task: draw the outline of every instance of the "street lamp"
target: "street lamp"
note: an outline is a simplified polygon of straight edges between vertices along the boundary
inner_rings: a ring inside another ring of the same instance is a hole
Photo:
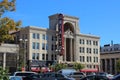
[[[23,63],[24,61],[24,67],[23,67],[25,71],[26,69],[26,48],[27,50],[26,45],[28,44],[26,44],[28,40],[26,39],[20,39],[20,40],[23,44],[23,46],[22,46],[24,49],[24,54],[23,55],[24,59]]]

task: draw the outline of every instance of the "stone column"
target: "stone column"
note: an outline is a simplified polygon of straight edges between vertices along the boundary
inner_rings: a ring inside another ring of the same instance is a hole
[[[105,73],[107,70],[107,59],[105,59]]]
[[[3,53],[3,69],[5,69],[6,65],[6,53]]]
[[[66,63],[66,38],[64,38],[64,60]]]
[[[110,58],[110,73],[112,73],[112,58]]]
[[[72,51],[72,37],[70,40],[70,51],[71,63],[73,61],[72,56],[73,58]]]
[[[116,67],[117,61],[116,63],[117,59],[115,58],[114,57],[115,61],[115,74],[117,74],[117,70]]]

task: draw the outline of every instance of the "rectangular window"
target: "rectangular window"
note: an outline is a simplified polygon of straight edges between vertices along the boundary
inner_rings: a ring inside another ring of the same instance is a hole
[[[89,59],[87,55],[87,62],[89,62]]]
[[[83,55],[83,62],[85,62],[85,59]]]
[[[52,52],[53,51],[53,47],[54,47],[52,43],[51,48]]]
[[[39,49],[39,45],[40,47],[39,43],[37,43],[36,48],[37,49]]]
[[[32,45],[32,49],[35,49],[35,42],[33,42]]]
[[[45,34],[43,34],[42,37],[43,40],[45,40]]]
[[[37,33],[37,39],[41,38],[40,37],[39,33]]]
[[[57,60],[57,55],[55,55],[55,60]]]
[[[52,53],[51,57],[53,61],[54,59],[54,57]]]
[[[45,54],[42,54],[42,60],[45,60]]]
[[[80,44],[84,44],[84,39],[80,39]]]
[[[48,50],[48,44],[46,44],[46,50]]]
[[[95,61],[95,56],[94,58],[94,63]]]
[[[34,61],[35,57],[35,53],[32,54],[32,58]]]
[[[33,39],[35,39],[35,33],[33,33]]]
[[[36,54],[36,59],[39,60],[39,53]]]
[[[48,35],[46,35],[46,40],[48,40]]]
[[[80,53],[84,53],[84,47],[80,47]]]
[[[46,54],[46,60],[48,60],[48,54]]]
[[[45,43],[42,43],[42,50],[45,50]]]
[[[81,57],[83,56],[80,56],[80,62],[82,62],[82,58]]]

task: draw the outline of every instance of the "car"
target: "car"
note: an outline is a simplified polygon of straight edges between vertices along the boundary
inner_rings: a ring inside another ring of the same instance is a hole
[[[9,79],[10,80],[23,80],[23,78],[19,76],[14,76]]]
[[[28,76],[32,74],[37,74],[37,73],[29,71],[23,71],[25,72],[20,71],[14,72],[14,74],[8,78],[11,79],[13,77],[18,76],[23,78],[24,77]]]
[[[96,75],[100,75],[108,77],[110,79],[112,79],[114,75],[106,73],[107,72],[100,72],[96,73]]]
[[[31,75],[24,77],[23,76],[23,80],[34,80],[42,78],[42,74],[31,74]]]
[[[89,75],[85,77],[79,80],[110,80],[108,77],[100,75]]]
[[[76,80],[74,78],[70,78],[60,73],[53,73],[46,79],[43,80]]]
[[[64,75],[69,76],[71,73],[76,72],[78,72],[74,69],[62,69],[57,72],[60,73]]]
[[[118,74],[114,76],[111,80],[120,80],[120,74]]]
[[[80,79],[85,77],[86,76],[85,73],[81,72],[74,72],[70,73],[69,77],[72,77],[76,79],[76,80],[80,80]]]

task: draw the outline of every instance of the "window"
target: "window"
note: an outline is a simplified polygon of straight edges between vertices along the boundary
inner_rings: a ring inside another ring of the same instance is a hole
[[[32,54],[32,58],[34,61],[35,57],[35,53]]]
[[[42,50],[45,50],[45,43],[42,43]]]
[[[43,40],[45,40],[45,34],[43,34],[42,37]]]
[[[35,33],[33,33],[33,39],[35,39]]]
[[[48,40],[48,35],[46,35],[46,40]]]
[[[80,39],[80,44],[84,44],[84,39]]]
[[[36,46],[37,48],[38,50],[39,48],[39,44],[38,42]]]
[[[46,44],[46,50],[48,50],[48,44]]]
[[[87,62],[89,62],[88,55],[87,57]]]
[[[36,54],[36,59],[39,60],[39,53]]]
[[[54,59],[54,57],[52,53],[51,58],[53,61]]]
[[[91,48],[87,48],[87,53],[91,53]]]
[[[84,47],[80,47],[80,53],[84,53]]]
[[[42,60],[45,60],[45,54],[42,54]]]
[[[53,51],[53,43],[51,46],[51,50]]]
[[[32,48],[35,49],[35,42],[32,43]]]
[[[46,60],[48,60],[48,54],[46,54]]]
[[[38,40],[40,36],[38,32],[37,34],[37,38]]]

